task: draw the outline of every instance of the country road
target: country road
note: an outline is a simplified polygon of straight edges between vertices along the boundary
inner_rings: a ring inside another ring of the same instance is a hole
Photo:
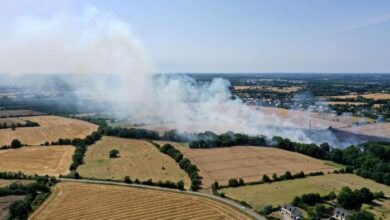
[[[96,180],[78,179],[59,178],[60,181],[88,183],[95,184],[117,185],[122,186],[133,187],[149,189],[160,190],[169,191],[179,193],[184,193],[192,195],[207,197],[208,198],[222,202],[236,208],[257,220],[266,220],[266,218],[258,214],[252,210],[247,208],[243,208],[243,206],[231,200],[212,195],[204,193],[191,191],[183,191],[175,189],[171,189],[154,186],[143,185],[137,184],[129,184],[118,182],[104,181],[100,180]]]

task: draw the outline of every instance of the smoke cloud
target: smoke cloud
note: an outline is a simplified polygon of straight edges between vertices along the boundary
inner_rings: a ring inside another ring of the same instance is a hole
[[[42,74],[69,73],[78,79],[71,82],[77,83],[76,95],[88,97],[109,102],[111,111],[118,114],[126,113],[134,122],[155,123],[184,131],[195,132],[212,131],[218,133],[229,131],[240,132],[251,134],[261,134],[269,136],[280,135],[296,141],[309,142],[319,142],[310,138],[302,130],[274,128],[273,126],[284,127],[293,127],[292,122],[287,118],[280,118],[274,114],[265,114],[246,105],[239,99],[232,99],[229,89],[229,82],[223,79],[215,79],[209,83],[198,83],[193,79],[185,75],[154,76],[151,60],[142,45],[134,36],[129,26],[124,22],[107,13],[103,13],[94,8],[90,8],[81,16],[58,15],[48,19],[43,19],[32,17],[24,17],[7,29],[2,30],[0,42],[0,72],[16,74],[37,73]]]

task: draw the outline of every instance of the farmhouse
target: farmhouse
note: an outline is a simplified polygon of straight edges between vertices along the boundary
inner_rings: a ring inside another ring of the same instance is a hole
[[[298,220],[303,218],[303,216],[300,210],[296,207],[292,206],[288,204],[286,204],[281,207],[281,213],[284,214],[288,215],[291,219]]]
[[[351,213],[341,208],[336,208],[333,210],[332,217],[333,218],[339,220],[346,220],[351,214]]]

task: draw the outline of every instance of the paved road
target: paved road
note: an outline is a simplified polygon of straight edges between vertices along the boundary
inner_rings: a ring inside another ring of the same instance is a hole
[[[212,195],[204,193],[199,192],[187,191],[182,191],[175,189],[171,189],[154,186],[143,185],[137,184],[129,184],[118,182],[96,180],[78,179],[80,180],[64,178],[58,178],[62,181],[73,182],[92,183],[96,184],[117,185],[131,187],[135,187],[149,189],[161,190],[175,192],[184,193],[193,195],[206,197],[212,199],[217,200],[224,203],[234,207],[254,218],[258,220],[266,220],[266,218],[258,214],[250,209],[244,208],[239,204],[231,200]]]

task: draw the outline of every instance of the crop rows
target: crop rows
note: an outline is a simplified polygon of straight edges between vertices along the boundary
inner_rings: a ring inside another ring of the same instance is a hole
[[[31,219],[98,219],[189,219],[249,219],[244,214],[229,206],[213,200],[201,197],[157,190],[141,189],[126,187],[88,184],[74,183],[61,183],[57,185],[53,194],[46,203],[31,216]]]

